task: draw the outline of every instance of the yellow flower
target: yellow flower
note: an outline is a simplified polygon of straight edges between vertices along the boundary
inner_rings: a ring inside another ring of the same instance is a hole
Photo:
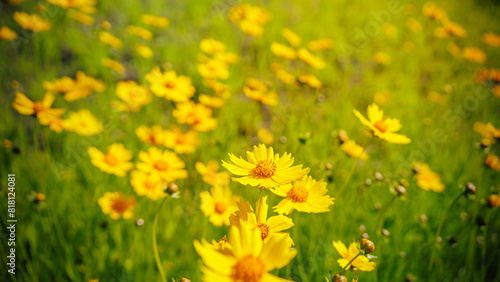
[[[52,82],[48,81],[43,81],[43,87],[48,91],[60,93],[64,93],[64,99],[70,102],[74,101],[78,99],[84,98],[90,95],[95,91],[102,92],[106,89],[106,85],[101,81],[92,77],[86,75],[82,71],[78,71],[76,75],[76,80],[65,76]]]
[[[129,34],[137,36],[142,38],[146,40],[150,40],[154,37],[153,36],[152,32],[142,27],[130,25],[126,27],[125,31]]]
[[[89,155],[91,159],[91,163],[102,171],[110,174],[114,174],[121,177],[126,176],[127,172],[133,168],[133,163],[129,162],[132,158],[132,152],[126,149],[123,144],[116,143],[109,146],[106,153],[101,152],[101,151],[94,147],[90,147],[88,150]]]
[[[146,80],[151,84],[150,88],[155,95],[159,97],[164,97],[169,100],[176,102],[186,102],[193,96],[195,92],[195,88],[192,86],[190,78],[185,76],[177,76],[173,70],[162,73],[158,67],[154,67],[152,71],[145,76]]]
[[[382,52],[378,52],[373,55],[373,60],[377,63],[385,65],[390,65],[391,63],[391,57],[386,53]]]
[[[67,16],[76,20],[86,25],[92,25],[94,22],[94,18],[91,16],[87,15],[87,14],[77,10],[73,9],[69,9],[67,13]]]
[[[323,39],[316,40],[314,41],[310,41],[307,46],[307,48],[311,51],[321,51],[331,49],[334,43],[332,39],[327,38],[323,38]]]
[[[121,81],[117,83],[116,88],[116,96],[126,103],[131,112],[135,112],[139,111],[142,106],[147,104],[152,101],[152,96],[148,89],[144,86],[138,84],[134,81]]]
[[[493,194],[487,197],[487,201],[490,207],[500,207],[500,196],[496,194]]]
[[[353,140],[346,140],[340,147],[345,153],[351,157],[364,161],[368,159],[368,156],[363,147],[357,145],[355,141]]]
[[[162,181],[158,174],[148,174],[142,171],[134,170],[131,174],[131,178],[130,182],[134,189],[137,194],[141,196],[145,196],[150,199],[154,201],[164,197],[167,195],[164,191],[164,187],[163,186]]]
[[[205,267],[202,268],[203,276],[202,280],[206,282],[225,281],[280,282],[290,281],[274,276],[267,272],[284,267],[295,257],[297,251],[290,248],[287,238],[272,238],[265,244],[262,242],[260,230],[250,228],[247,223],[242,222],[237,226],[230,226],[230,233],[229,244],[232,251],[219,250],[205,240],[201,242],[195,241],[194,244],[196,250],[203,260]]]
[[[438,174],[431,170],[429,166],[424,163],[415,163],[412,168],[416,171],[417,185],[418,187],[426,191],[433,190],[431,191],[440,192],[444,191],[445,187],[441,182],[441,178]]]
[[[214,55],[214,59],[227,65],[230,65],[235,63],[239,61],[240,60],[240,56],[237,56],[239,55],[232,53],[228,52],[226,53],[218,53]]]
[[[418,21],[414,18],[408,18],[406,21],[406,26],[412,31],[416,33],[421,32],[422,30],[422,26],[419,21]]]
[[[12,41],[16,39],[17,37],[17,33],[9,28],[5,26],[2,26],[0,29],[0,38],[5,40]]]
[[[467,37],[467,33],[466,30],[459,25],[453,22],[447,21],[443,23],[443,28],[445,32],[446,36],[453,36],[463,38]]]
[[[299,77],[298,79],[301,83],[306,84],[313,88],[320,88],[322,87],[322,83],[315,75],[311,74],[304,74],[300,76]]]
[[[500,47],[500,35],[495,34],[491,32],[484,34],[482,37],[483,42],[488,45],[495,47]]]
[[[215,129],[217,125],[217,121],[212,116],[212,110],[209,108],[201,104],[196,104],[192,101],[183,103],[177,104],[177,108],[173,112],[173,116],[177,119],[178,123],[183,124],[187,124],[193,127],[195,130],[203,132],[209,131]]]
[[[135,47],[135,52],[144,58],[148,59],[153,57],[154,55],[152,49],[147,46],[143,44],[137,44]]]
[[[35,14],[28,14],[25,12],[18,12],[16,11],[13,16],[14,20],[23,28],[27,30],[30,30],[36,33],[39,32],[47,31],[51,29],[51,23],[47,20],[45,20],[39,16]]]
[[[404,135],[394,133],[398,131],[402,128],[401,122],[397,119],[384,118],[382,109],[380,111],[378,104],[373,103],[373,104],[369,106],[367,111],[368,115],[368,119],[362,116],[360,112],[356,110],[353,110],[354,114],[359,118],[362,124],[366,126],[372,131],[373,135],[390,143],[401,144],[407,144],[412,141]]]
[[[100,133],[103,129],[103,127],[99,120],[97,120],[87,109],[83,109],[76,112],[71,112],[68,120],[64,120],[63,126],[65,130],[72,131],[80,135],[85,136],[89,136],[94,135]]]
[[[98,34],[98,37],[100,41],[110,46],[115,49],[122,49],[123,45],[122,41],[108,32],[104,31],[100,31]]]
[[[432,2],[428,2],[423,6],[422,11],[424,15],[425,16],[431,19],[438,21],[442,21],[447,20],[447,15],[445,11],[434,3]]]
[[[282,31],[282,34],[285,39],[289,42],[289,44],[295,47],[299,46],[301,43],[301,37],[296,34],[288,28],[284,28]]]
[[[391,92],[384,90],[383,90],[375,93],[374,97],[374,101],[378,104],[382,105],[387,103],[391,98]]]
[[[210,79],[227,79],[229,76],[229,72],[226,64],[222,62],[217,60],[210,59],[205,62],[197,65],[197,69],[199,73],[203,78]]]
[[[243,221],[247,223],[252,230],[257,229],[261,231],[261,237],[265,245],[272,237],[283,238],[283,237],[288,238],[290,246],[294,245],[293,241],[290,237],[289,234],[281,232],[294,226],[292,219],[282,215],[278,215],[267,218],[268,209],[267,200],[267,196],[264,196],[259,203],[258,212],[259,213],[255,214],[249,203],[241,200],[238,203],[239,210],[229,218],[231,225],[238,225]]]
[[[297,57],[297,52],[292,48],[280,43],[274,42],[271,45],[271,50],[275,55],[285,59],[292,60],[296,59]]]
[[[98,203],[102,210],[103,214],[109,214],[112,219],[116,220],[121,217],[125,219],[129,219],[133,217],[133,211],[136,206],[136,201],[134,196],[126,197],[120,192],[105,192],[103,196],[98,199]]]
[[[231,172],[240,177],[233,177],[232,179],[244,185],[259,186],[259,187],[272,188],[282,185],[288,184],[303,177],[309,172],[310,168],[302,169],[302,165],[292,167],[294,160],[291,155],[286,153],[281,157],[277,154],[274,154],[274,151],[272,147],[266,148],[266,146],[261,143],[258,147],[254,145],[253,152],[247,151],[247,162],[242,157],[238,158],[232,154],[229,155],[231,161],[227,162],[223,161],[223,166]]]
[[[165,144],[165,132],[160,125],[155,125],[150,128],[145,126],[141,126],[136,129],[136,134],[139,138],[139,139],[145,143],[150,145],[157,146],[161,145],[164,146]]]
[[[459,46],[452,42],[450,42],[447,49],[452,55],[458,58],[459,57],[462,55],[462,51]]]
[[[25,115],[34,115],[40,118],[41,117],[49,115],[56,116],[61,116],[65,110],[61,109],[52,109],[51,107],[55,99],[54,95],[50,93],[46,93],[42,101],[33,102],[23,94],[17,91],[15,100],[12,104],[13,108],[17,110],[20,114]]]
[[[195,167],[198,172],[202,176],[202,180],[206,183],[215,186],[227,186],[229,183],[229,179],[230,175],[226,172],[218,172],[219,166],[217,161],[209,161],[207,165],[201,162],[196,162]]]
[[[494,141],[497,139],[500,139],[500,129],[498,129],[490,123],[485,124],[480,122],[476,122],[473,127],[475,131],[482,135],[484,138],[489,140]]]
[[[272,133],[268,130],[264,128],[260,128],[257,133],[257,135],[260,141],[266,145],[271,145],[274,141],[274,137]]]
[[[216,95],[224,99],[228,99],[231,95],[229,86],[220,82],[216,80],[210,79],[206,79],[204,80],[203,81],[204,85],[208,87],[213,90]]]
[[[288,184],[279,186],[270,191],[280,196],[287,197],[272,209],[281,214],[290,214],[294,209],[300,212],[315,213],[329,212],[329,206],[334,203],[334,198],[330,198],[327,194],[326,184],[323,180],[317,181],[308,176],[296,181],[292,184]]]
[[[200,194],[201,202],[201,206],[200,208],[205,215],[205,216],[209,217],[209,221],[216,226],[220,226],[224,225],[229,226],[230,221],[229,220],[230,215],[237,210],[236,202],[238,201],[238,197],[232,195],[230,188],[227,186],[223,187],[219,186],[215,186],[211,188],[210,192],[206,191],[202,191]]]
[[[248,78],[246,81],[246,85],[242,88],[245,95],[253,100],[257,101],[263,104],[273,106],[278,104],[277,94],[273,92],[269,92],[268,87],[264,83],[257,79],[253,78]]]
[[[341,241],[333,241],[333,245],[339,254],[342,258],[337,261],[342,268],[346,267],[349,262],[353,259],[355,260],[346,268],[348,269],[351,267],[358,269],[358,270],[368,272],[374,270],[376,266],[376,262],[370,262],[368,258],[361,254],[355,259],[356,255],[361,251],[357,247],[355,242],[351,243],[348,249],[346,247]]]
[[[235,24],[245,33],[251,36],[258,37],[262,36],[264,30],[263,25],[269,21],[271,17],[271,15],[264,7],[253,6],[246,4],[241,5],[234,6],[229,10],[228,15],[229,19]]]
[[[119,73],[119,74],[123,74],[125,72],[125,68],[124,67],[120,62],[113,60],[109,58],[103,58],[102,60],[102,64],[107,67]]]
[[[44,81],[43,83],[43,87],[48,91],[59,93],[65,93],[70,91],[74,89],[76,83],[72,78],[65,76],[60,79],[56,79],[56,80],[52,82],[48,81]]]
[[[283,69],[281,65],[278,63],[273,63],[271,67],[272,71],[275,73],[276,77],[282,81],[283,83],[291,85],[297,87],[299,85],[294,75],[290,73]]]
[[[214,39],[208,38],[210,39],[202,39],[200,42],[200,50],[204,52],[205,53],[215,55],[213,54],[224,53],[226,50],[226,45],[223,43]]]
[[[18,5],[26,0],[8,0],[9,3],[14,5]]]
[[[183,161],[174,153],[167,150],[163,151],[155,147],[150,147],[147,152],[139,152],[139,158],[141,162],[137,163],[137,169],[147,173],[154,173],[159,175],[162,179],[168,183],[174,182],[178,179],[183,179],[188,176],[188,172],[184,169],[185,165]]]
[[[167,18],[163,17],[156,16],[149,14],[145,14],[141,16],[141,20],[144,24],[161,28],[164,28],[168,26],[170,22],[169,21]]]
[[[498,156],[490,154],[488,154],[485,160],[485,164],[489,167],[497,171],[500,171],[500,160]]]
[[[470,61],[477,63],[484,63],[487,59],[486,53],[482,50],[478,48],[474,47],[470,47],[472,48],[464,48],[463,50],[463,54],[464,58]]]
[[[74,8],[76,8],[80,10],[85,13],[95,13],[97,8],[93,7],[97,4],[97,0],[48,0],[49,3],[59,6],[65,9]]]
[[[302,49],[299,49],[298,54],[299,59],[300,59],[312,67],[318,69],[323,69],[326,67],[326,63],[320,58],[314,55],[304,48],[300,48]]]
[[[185,133],[183,133],[179,127],[175,126],[169,131],[165,131],[165,146],[168,148],[173,149],[176,153],[181,154],[185,153],[189,154],[194,152],[196,148],[200,143],[197,132],[192,130]]]
[[[225,101],[222,98],[209,96],[210,95],[200,94],[198,98],[199,102],[204,105],[211,108],[220,108],[224,105]]]

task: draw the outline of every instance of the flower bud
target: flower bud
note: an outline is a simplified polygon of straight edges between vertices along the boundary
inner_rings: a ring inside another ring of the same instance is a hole
[[[175,183],[171,183],[169,184],[165,187],[164,188],[164,192],[172,196],[174,194],[179,191],[179,188],[177,184]]]
[[[403,186],[401,185],[395,188],[395,189],[399,196],[404,196],[406,193],[406,188]]]
[[[376,172],[375,171],[374,176],[377,181],[382,181],[383,179],[383,177],[381,173],[380,172]]]
[[[489,206],[493,208],[494,207],[499,207],[500,205],[500,196],[495,194],[491,194],[487,199]]]
[[[365,251],[366,254],[373,252],[375,250],[375,246],[373,242],[367,239],[363,238],[360,240],[361,244],[361,245]]]
[[[346,282],[348,281],[346,277],[343,275],[339,273],[338,273],[334,275],[333,280],[335,282]]]
[[[184,278],[181,278],[180,282],[191,282],[191,280],[187,278],[183,277]]]
[[[474,184],[470,183],[471,182],[466,182],[465,185],[465,189],[466,187],[465,192],[466,194],[475,195],[477,191],[477,189]]]
[[[330,171],[331,169],[332,171],[333,167],[331,163],[326,163],[325,165],[325,169]]]
[[[350,139],[349,138],[346,132],[347,131],[341,130],[339,131],[338,132],[338,138],[340,142],[341,143],[343,143]]]

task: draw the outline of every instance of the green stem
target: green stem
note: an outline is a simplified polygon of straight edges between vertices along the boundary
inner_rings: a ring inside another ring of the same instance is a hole
[[[350,262],[349,260],[349,263],[345,266],[341,272],[342,276],[343,275],[349,266],[357,257],[361,255],[361,250],[353,259],[352,258]]]
[[[381,233],[383,225],[383,220],[384,222],[385,215],[388,209],[394,201],[398,196],[396,195],[394,195],[390,200],[383,208],[380,214],[377,222],[377,226],[376,230],[377,238],[378,239]]]
[[[444,222],[445,219],[447,214],[458,200],[464,195],[464,192],[463,192],[459,194],[444,212],[439,225],[438,228],[436,235],[433,238],[433,240],[437,240],[439,237],[441,233]],[[429,263],[429,271],[431,271],[432,270],[433,262],[435,256],[435,252],[436,248],[433,248]],[[433,245],[435,244],[434,242]]]
[[[38,120],[35,120],[35,122],[33,130],[33,138],[35,153],[38,155],[40,147],[39,142],[38,133],[38,129],[39,125],[38,124]]]
[[[155,215],[153,223],[152,237],[153,243],[153,248],[155,259],[158,269],[160,273],[161,279],[163,282],[167,282],[166,277],[166,275],[161,264],[161,262],[158,250],[157,244],[156,233],[157,227],[157,223],[161,208],[164,203],[168,197],[168,196],[163,199],[158,208],[158,210]]]
[[[256,203],[255,212],[256,210],[256,215],[259,215],[260,213],[260,204],[263,193],[263,191],[265,188],[261,186],[260,188],[259,186],[260,190],[259,197],[258,196],[258,201]]]
[[[359,160],[359,158],[365,151],[365,147],[362,147],[362,150],[359,155],[354,158],[354,161],[352,166],[347,177],[344,181],[340,189],[339,189],[337,194],[340,195],[346,187],[348,184],[352,176],[353,175]]]
[[[487,210],[485,224],[483,232],[483,236],[482,253],[482,262],[483,260],[482,267],[482,280],[485,281],[486,277],[487,263],[486,258],[487,248],[488,228],[488,224],[490,221],[490,212],[488,211]]]

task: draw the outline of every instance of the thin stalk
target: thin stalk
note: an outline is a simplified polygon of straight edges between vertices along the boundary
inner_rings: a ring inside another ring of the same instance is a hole
[[[260,204],[263,193],[263,192],[265,188],[261,186],[262,187],[258,187],[260,188],[259,198],[258,196],[258,201],[256,203],[255,212],[256,210],[256,215],[259,215],[260,213]]]
[[[341,272],[342,276],[343,275],[349,266],[357,257],[361,255],[361,250],[353,259],[352,258],[350,262],[349,260],[349,263],[345,266]]]
[[[362,150],[359,155],[354,158],[354,161],[352,166],[347,177],[344,181],[340,189],[339,189],[337,194],[340,195],[346,187],[348,184],[352,176],[353,175],[359,161],[359,157],[365,152],[365,147],[362,147]]]
[[[382,228],[385,215],[388,209],[394,201],[398,196],[396,195],[394,195],[390,200],[383,208],[380,214],[377,222],[377,226],[376,230],[377,238],[378,239],[381,233]]]
[[[156,233],[157,227],[157,223],[161,208],[164,203],[168,197],[167,195],[162,201],[159,206],[154,218],[153,225],[152,236],[153,244],[153,248],[155,259],[158,269],[160,273],[161,279],[163,282],[167,282],[166,275],[161,264],[161,262],[158,250],[157,244]]]

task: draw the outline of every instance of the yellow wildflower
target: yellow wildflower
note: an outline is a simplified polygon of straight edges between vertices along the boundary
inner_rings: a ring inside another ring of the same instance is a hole
[[[172,70],[162,73],[158,67],[154,67],[152,71],[145,76],[146,80],[151,84],[150,88],[155,95],[159,97],[164,97],[169,100],[176,102],[186,102],[193,96],[195,92],[195,88],[192,86],[190,77],[182,76],[183,75],[177,76],[176,72]]]
[[[315,75],[311,74],[304,74],[300,76],[299,77],[298,79],[301,83],[306,84],[313,88],[320,88],[322,87],[322,83]]]
[[[142,38],[146,40],[150,40],[154,37],[153,36],[152,32],[142,27],[130,25],[126,27],[125,31],[129,34],[137,36]]]
[[[311,51],[321,51],[331,49],[334,43],[332,39],[326,38],[322,38],[322,39],[311,41],[308,43],[307,48]]]
[[[161,179],[158,174],[148,174],[144,172],[138,170],[134,170],[131,174],[130,182],[133,187],[135,192],[140,196],[145,196],[150,199],[154,201],[164,197],[167,195],[164,191],[164,187]]]
[[[495,34],[491,32],[487,33],[485,33],[482,37],[482,41],[486,44],[495,47],[500,47],[500,35]]]
[[[167,150],[163,151],[155,147],[150,147],[147,152],[139,152],[139,159],[142,162],[136,163],[137,169],[147,173],[158,174],[165,182],[170,183],[174,182],[178,179],[183,179],[188,176],[188,172],[184,169],[185,165],[183,161],[174,153]]]
[[[288,28],[284,28],[282,31],[282,34],[283,36],[289,43],[290,44],[295,47],[299,46],[301,43],[301,37],[296,34]]]
[[[197,132],[192,130],[185,133],[183,133],[179,127],[175,126],[170,130],[165,132],[165,146],[168,148],[173,149],[176,153],[181,154],[186,153],[184,154],[189,154],[194,152],[196,148],[200,143],[200,140]]]
[[[102,64],[107,67],[115,71],[120,74],[122,74],[125,72],[125,68],[124,67],[120,62],[113,60],[109,58],[103,58],[102,60]]]
[[[487,59],[486,53],[482,50],[476,47],[472,47],[468,48],[464,48],[463,50],[463,54],[464,58],[470,61],[477,63],[484,63]]]
[[[125,102],[127,106],[130,111],[135,112],[139,111],[142,106],[147,104],[152,101],[152,96],[148,89],[145,86],[137,84],[135,81],[121,81],[117,83],[116,88],[116,94],[118,98]]]
[[[215,55],[213,54],[224,53],[226,50],[226,45],[223,43],[214,39],[208,38],[210,39],[202,39],[200,42],[200,50],[204,52],[205,53]]]
[[[280,43],[274,42],[271,45],[271,50],[275,55],[285,59],[292,60],[296,59],[297,57],[297,52],[292,48]]]
[[[229,219],[230,215],[236,211],[237,207],[236,203],[238,200],[238,196],[233,196],[229,187],[227,186],[223,187],[215,186],[210,189],[210,192],[206,191],[202,191],[200,194],[201,202],[200,208],[205,215],[205,216],[209,217],[209,221],[216,226],[220,226],[224,225],[229,226],[230,222]]]
[[[177,108],[173,112],[173,116],[177,119],[178,123],[183,124],[187,124],[193,127],[195,130],[203,132],[209,131],[215,129],[217,125],[217,120],[212,117],[212,110],[209,108],[201,104],[197,104],[192,101],[177,104]]]
[[[427,164],[423,163],[416,163],[412,165],[415,172],[416,170],[417,186],[426,191],[432,190],[436,192],[441,192],[445,190],[445,185],[441,181],[440,175],[431,170]]]
[[[153,57],[154,55],[152,49],[147,46],[143,44],[137,44],[135,47],[135,52],[144,58],[148,59]]]
[[[300,59],[312,67],[318,69],[323,69],[326,67],[326,63],[320,58],[314,55],[304,48],[300,48],[302,49],[299,49],[298,54],[299,59]]]
[[[362,271],[368,272],[374,270],[376,266],[376,262],[370,262],[368,258],[361,254],[355,259],[354,258],[358,255],[360,251],[357,247],[355,242],[351,243],[348,248],[340,241],[333,241],[333,245],[341,257],[337,262],[339,263],[340,267],[345,268],[347,265],[347,270],[352,267]],[[348,267],[347,264],[351,261],[351,263]]]
[[[165,131],[159,125],[155,125],[150,128],[145,126],[141,126],[136,129],[136,134],[142,142],[146,143],[150,145],[157,146],[161,145],[164,146],[165,144]]]
[[[39,32],[47,31],[51,29],[51,23],[47,20],[46,20],[35,14],[28,14],[25,12],[18,12],[16,11],[13,16],[14,20],[23,28],[27,30],[30,30],[36,33]]]
[[[101,31],[98,33],[98,37],[100,41],[112,47],[113,48],[118,50],[123,48],[123,45],[122,41],[108,32],[105,31]]]
[[[16,39],[17,37],[17,33],[11,29],[5,26],[2,26],[0,29],[0,39],[9,40],[7,41],[12,41]]]
[[[345,153],[351,157],[364,161],[368,159],[368,156],[363,147],[357,145],[355,141],[353,140],[346,140],[340,147]]]
[[[218,172],[219,166],[217,161],[209,161],[207,165],[201,162],[196,162],[195,167],[198,172],[202,176],[202,180],[206,183],[215,186],[227,186],[229,182],[229,177],[230,177],[229,173],[225,172]]]
[[[157,27],[162,28],[168,27],[169,23],[170,23],[168,19],[164,17],[156,16],[149,14],[145,14],[141,16],[141,20],[144,24]]]
[[[88,150],[89,155],[91,159],[91,163],[102,171],[110,174],[114,174],[121,177],[126,176],[127,172],[133,168],[133,163],[129,162],[132,158],[132,152],[126,149],[123,144],[116,143],[109,146],[106,153],[101,152],[101,151],[94,147],[90,147]]]
[[[133,211],[136,206],[136,201],[134,196],[126,197],[120,192],[105,192],[103,196],[98,199],[98,203],[102,210],[103,214],[109,214],[112,219],[116,220],[120,218],[129,219],[133,217]]]

